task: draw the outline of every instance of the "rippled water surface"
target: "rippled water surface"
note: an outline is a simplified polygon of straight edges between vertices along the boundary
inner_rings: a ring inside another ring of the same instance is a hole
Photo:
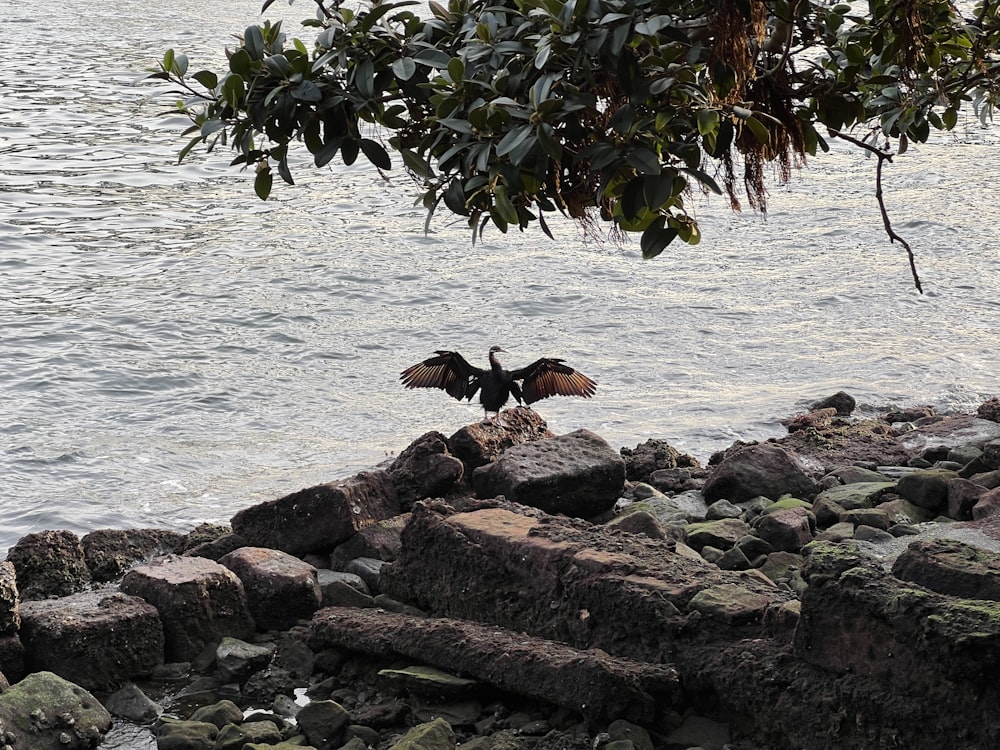
[[[221,65],[224,44],[256,16],[257,0],[173,1],[162,6],[67,0],[58,13],[39,0],[24,0],[7,8],[0,44],[0,337],[0,549],[31,531],[151,525],[186,529],[203,520],[224,521],[242,507],[372,466],[430,428],[450,433],[482,413],[439,392],[405,392],[396,381],[400,370],[439,348],[456,348],[480,363],[492,343],[508,348],[507,363],[516,366],[541,356],[562,356],[601,384],[595,400],[553,399],[536,405],[557,433],[590,427],[618,448],[658,436],[702,459],[733,441],[780,434],[778,420],[816,398],[844,388],[864,403],[932,404],[942,409],[969,409],[997,391],[995,358],[1000,317],[1000,265],[995,247],[1000,179],[996,130],[982,130],[971,118],[957,131],[899,157],[886,171],[887,197],[895,228],[914,245],[927,294],[913,291],[903,250],[887,242],[872,195],[874,163],[845,146],[816,159],[789,186],[772,188],[769,218],[732,214],[722,200],[698,201],[705,241],[644,263],[635,248],[587,239],[570,224],[557,224],[556,243],[537,233],[487,236],[487,242],[472,247],[466,229],[439,216],[428,236],[405,176],[386,181],[366,168],[299,169],[296,188],[277,187],[274,200],[260,203],[247,177],[226,167],[227,153],[175,163],[184,120],[160,114],[171,105],[162,85],[138,81],[169,46],[190,53],[193,68]],[[310,10],[301,4],[271,9],[294,22]]]

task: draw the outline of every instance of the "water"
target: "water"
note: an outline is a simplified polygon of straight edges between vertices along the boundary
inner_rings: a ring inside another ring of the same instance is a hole
[[[494,231],[474,247],[465,228],[440,215],[427,236],[406,177],[383,178],[364,167],[297,170],[297,187],[277,186],[272,201],[258,202],[246,176],[227,168],[228,153],[176,163],[183,119],[160,114],[171,105],[161,83],[136,81],[170,45],[191,55],[194,69],[220,65],[223,45],[256,16],[256,0],[175,1],[151,11],[143,5],[67,0],[56,15],[40,0],[6,6],[0,54],[0,550],[33,530],[149,526],[188,529],[200,521],[225,521],[243,507],[371,467],[429,429],[450,433],[482,415],[476,405],[459,404],[440,392],[404,391],[397,373],[441,347],[460,350],[479,363],[492,343],[510,350],[505,363],[516,367],[540,356],[562,356],[600,383],[595,400],[553,399],[535,405],[556,432],[593,428],[617,448],[659,437],[703,460],[736,439],[762,439],[782,433],[778,420],[841,388],[867,404],[931,404],[943,410],[968,410],[995,393],[1000,281],[994,218],[1000,172],[991,168],[999,137],[970,120],[932,145],[913,148],[885,170],[887,197],[895,228],[914,247],[927,294],[914,292],[903,250],[888,243],[872,196],[874,163],[844,144],[814,162],[787,187],[772,187],[769,218],[732,214],[723,200],[697,201],[705,239],[699,247],[672,247],[656,261],[642,262],[635,244],[621,248],[582,235],[572,224],[555,222],[555,243],[538,232],[505,236]],[[310,10],[302,3],[269,11],[296,21]]]

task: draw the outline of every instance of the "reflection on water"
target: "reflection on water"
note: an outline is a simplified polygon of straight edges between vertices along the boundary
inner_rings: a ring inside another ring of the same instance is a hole
[[[170,104],[162,86],[136,82],[168,45],[191,53],[195,67],[220,64],[223,44],[256,16],[254,0],[177,1],[164,8],[69,0],[57,19],[40,0],[25,0],[7,11],[8,31],[0,41],[0,356],[5,407],[0,415],[0,549],[29,531],[150,525],[186,528],[202,520],[223,521],[247,505],[372,466],[430,428],[449,433],[481,414],[436,392],[405,392],[397,383],[398,371],[442,347],[454,348],[481,362],[490,344],[504,345],[511,366],[542,356],[562,356],[601,384],[595,400],[554,399],[537,405],[556,432],[593,428],[617,447],[659,437],[704,459],[733,440],[779,435],[778,419],[835,390],[846,389],[865,403],[931,403],[943,409],[969,409],[994,391],[1000,281],[991,225],[1000,175],[977,167],[991,162],[998,137],[970,122],[932,146],[914,147],[886,171],[887,200],[897,228],[915,248],[927,295],[913,291],[903,250],[887,243],[872,196],[874,163],[843,147],[818,159],[793,185],[772,189],[770,218],[731,214],[722,201],[696,202],[705,240],[699,247],[676,247],[654,262],[641,262],[637,250],[587,239],[570,224],[552,222],[558,236],[487,233],[486,243],[471,246],[467,229],[440,216],[428,236],[405,177],[388,182],[362,167],[296,171],[296,188],[279,187],[269,203],[257,202],[247,179],[227,167],[227,154],[175,164],[183,119],[160,115]],[[305,10],[274,5],[273,10],[295,21]],[[62,18],[78,19],[69,34]]]

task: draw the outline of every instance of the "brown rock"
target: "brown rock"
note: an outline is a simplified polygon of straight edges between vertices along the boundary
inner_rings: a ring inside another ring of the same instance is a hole
[[[108,689],[117,687],[129,679],[147,675],[164,661],[164,636],[157,610],[142,599],[114,591],[95,591],[75,594],[57,599],[27,602],[22,605],[21,637],[25,647],[27,664],[30,671],[50,671],[87,689]]]
[[[298,620],[310,618],[320,605],[322,596],[317,577],[317,571],[313,566],[279,550],[251,547],[244,547],[220,558],[219,563],[233,571],[242,582],[249,610],[259,630],[280,630],[287,629],[296,624]]]
[[[17,585],[15,567],[10,561],[0,561],[0,635],[8,635],[16,632],[20,626],[20,612],[19,608],[20,600]]]
[[[209,644],[228,636],[246,640],[254,634],[255,628],[240,579],[226,567],[205,558],[172,555],[147,564],[134,567],[122,580],[121,589],[126,593],[141,597],[154,606],[159,613],[164,632],[167,661],[192,661]]]
[[[982,602],[946,596],[903,585],[885,572],[879,562],[865,562],[844,570],[834,582],[808,586],[802,596],[801,615],[795,634],[795,652],[802,660],[834,673],[879,680],[883,685],[900,686],[907,694],[923,696],[923,706],[953,704],[943,712],[962,711],[961,703],[973,695],[979,700],[990,702],[1000,699],[1000,689],[994,676],[1000,672],[1000,618],[990,617]]]
[[[361,529],[378,521],[397,515],[400,511],[395,489],[386,471],[362,472],[351,478],[302,490],[287,496],[242,510],[232,518],[233,531],[243,537],[252,546],[274,548],[294,555],[328,552]]]
[[[361,557],[374,558],[389,562],[395,559],[401,547],[401,533],[409,519],[409,512],[369,525],[334,549],[330,559],[331,567],[338,570],[343,569],[350,560]]]
[[[649,439],[644,443],[637,445],[635,449],[622,448],[620,452],[626,464],[626,476],[629,481],[638,482],[650,482],[650,477],[654,472],[682,468],[699,468],[699,463],[694,457],[681,453],[663,440]]]
[[[160,529],[142,529],[128,530],[104,529],[88,533],[81,540],[87,565],[94,581],[105,582],[114,580],[122,576],[134,563],[149,559],[155,555],[171,552],[183,541],[183,535],[172,531]]]
[[[18,681],[25,675],[24,656],[24,648],[19,636],[15,634],[0,636],[0,677],[6,678],[12,682]],[[2,693],[2,679],[0,679],[0,693]]]
[[[502,411],[495,419],[469,425],[459,430],[447,440],[452,453],[465,464],[465,476],[470,476],[474,469],[494,461],[506,450],[514,446],[533,441],[554,437],[541,416],[530,408],[520,406]]]
[[[15,568],[20,596],[22,600],[44,599],[51,596],[65,596],[83,590],[91,579],[85,560],[83,548],[76,534],[65,530],[57,530],[29,534],[23,537],[9,550],[7,559]]]
[[[981,496],[972,509],[972,516],[973,520],[980,520],[988,517],[1000,515],[1000,487],[987,492]]]
[[[400,505],[405,510],[410,508],[415,500],[444,496],[463,477],[464,465],[460,459],[450,454],[447,439],[443,434],[433,431],[425,434],[416,440],[401,453],[387,470],[396,490]]]
[[[599,436],[587,430],[578,431],[543,441],[537,441],[510,448],[493,463],[474,470],[473,480],[478,496],[485,498],[504,496],[510,501],[539,508],[548,513],[558,513],[577,517],[590,518],[612,507],[623,491],[625,476],[624,460]]]
[[[849,416],[854,410],[856,406],[856,400],[849,394],[843,391],[840,391],[815,403],[809,408],[814,411],[830,408],[833,408],[838,416]]]
[[[971,520],[973,508],[982,496],[987,492],[987,488],[970,480],[961,478],[952,478],[947,485],[947,514],[950,518],[961,521]]]
[[[613,657],[599,651],[582,651],[560,643],[470,622],[448,619],[420,618],[370,610],[331,608],[319,612],[311,624],[310,646],[315,650],[332,647],[346,648],[378,656],[401,656],[418,659],[432,665],[475,678],[504,690],[554,703],[595,718],[626,718],[638,721],[649,721],[662,709],[671,707],[679,697],[678,678],[674,669],[666,665],[647,664]]]
[[[989,399],[977,408],[977,416],[982,419],[1000,423],[1000,398],[993,397]]]
[[[812,533],[809,512],[805,507],[792,507],[759,516],[754,525],[755,531],[777,551],[797,552],[812,540]]]

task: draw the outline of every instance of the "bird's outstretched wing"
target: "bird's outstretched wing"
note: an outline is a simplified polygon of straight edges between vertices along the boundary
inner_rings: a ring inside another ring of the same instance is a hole
[[[408,368],[402,372],[400,378],[406,388],[434,387],[444,390],[453,397],[459,400],[463,398],[471,399],[479,387],[479,377],[484,371],[471,365],[457,352],[445,351],[436,351],[436,355]]]
[[[589,398],[595,394],[597,385],[593,380],[563,363],[562,359],[542,358],[528,366],[511,372],[511,377],[516,380],[523,380],[522,390],[524,402],[530,404],[541,399],[556,395],[577,396]]]

